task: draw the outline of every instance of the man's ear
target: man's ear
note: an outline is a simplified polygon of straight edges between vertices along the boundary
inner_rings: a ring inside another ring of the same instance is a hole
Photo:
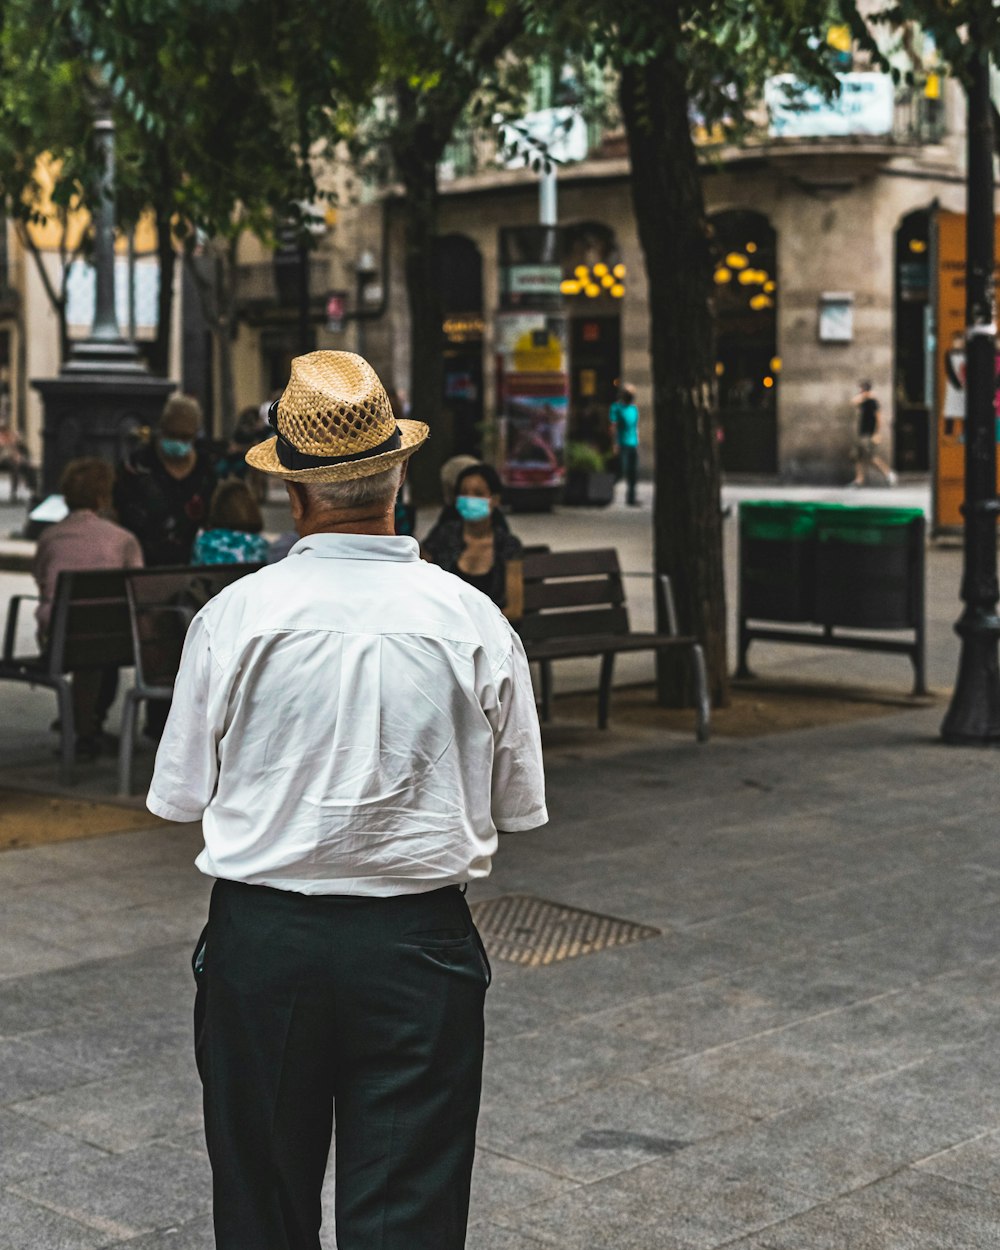
[[[288,497],[291,515],[295,527],[299,528],[307,513],[307,500],[305,492],[299,483],[286,481],[285,484]]]

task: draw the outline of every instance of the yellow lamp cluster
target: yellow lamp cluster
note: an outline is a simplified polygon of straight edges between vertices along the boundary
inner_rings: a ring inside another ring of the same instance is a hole
[[[598,261],[592,268],[582,264],[575,266],[573,277],[563,279],[560,285],[560,290],[563,295],[570,296],[583,295],[589,298],[597,298],[603,291],[618,299],[624,298],[625,293],[624,279],[626,275],[626,266],[620,262],[612,266]]]

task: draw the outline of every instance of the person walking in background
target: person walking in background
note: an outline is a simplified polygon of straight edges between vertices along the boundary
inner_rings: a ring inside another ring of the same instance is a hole
[[[197,535],[192,550],[191,563],[195,565],[262,563],[267,562],[271,544],[262,536],[263,522],[260,508],[245,482],[234,478],[220,483],[213,494],[206,528]]]
[[[871,381],[862,381],[858,393],[852,401],[858,411],[858,426],[855,450],[855,477],[849,485],[854,489],[865,485],[867,466],[872,466],[884,477],[888,485],[896,485],[897,477],[883,458],[878,455],[876,450],[881,441],[882,416],[879,402],[872,392]]]
[[[119,467],[114,490],[114,502],[120,522],[139,538],[146,564],[150,566],[181,565],[189,563],[194,539],[205,520],[217,479],[209,457],[195,445],[202,423],[201,409],[196,399],[175,394],[168,399],[151,443],[136,450]]]
[[[369,362],[349,352],[318,351],[292,360],[291,379],[272,417],[276,436],[247,453],[253,467],[284,480],[299,539],[286,559],[238,581],[210,600],[190,626],[146,805],[166,820],[202,821],[205,844],[197,866],[215,880],[207,927],[196,947],[196,1054],[202,1079],[217,1250],[319,1250],[321,1192],[336,1120],[336,1241],[341,1250],[462,1250],[465,1242],[484,1049],[483,1011],[490,966],[464,897],[465,884],[488,876],[499,830],[529,830],[547,822],[538,721],[525,652],[515,632],[485,596],[420,559],[415,539],[393,534],[393,511],[408,459],[428,438],[427,425],[395,416]]]
[[[627,486],[626,503],[630,506],[638,506],[637,493],[639,432],[639,413],[635,401],[635,389],[631,386],[623,383],[617,400],[611,405],[609,418],[615,433],[622,471]]]
[[[440,519],[424,540],[421,550],[424,558],[457,576],[485,594],[512,620],[518,620],[523,612],[522,544],[511,532],[501,508],[501,481],[496,469],[487,463],[474,463],[461,470],[455,480],[454,515]]]
[[[143,557],[137,537],[104,516],[111,508],[114,471],[109,463],[92,457],[71,461],[63,472],[60,488],[69,512],[65,519],[44,530],[38,539],[33,569],[40,596],[36,617],[40,648],[45,649],[58,577],[61,572],[102,568],[143,568]],[[96,759],[105,745],[103,725],[117,692],[118,668],[110,667],[80,671],[71,674],[76,756],[81,759]]]

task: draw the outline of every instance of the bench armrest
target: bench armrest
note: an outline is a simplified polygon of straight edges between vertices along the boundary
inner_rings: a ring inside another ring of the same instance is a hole
[[[665,632],[675,637],[680,633],[671,579],[668,574],[659,574],[657,583],[660,592]]]
[[[8,661],[13,660],[19,612],[21,602],[26,600],[38,602],[40,596],[33,594],[19,594],[11,597],[9,601],[7,616],[4,632],[2,659]]]

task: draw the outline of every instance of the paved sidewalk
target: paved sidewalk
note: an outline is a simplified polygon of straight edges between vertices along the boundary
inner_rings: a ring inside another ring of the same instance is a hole
[[[687,736],[563,727],[547,737],[551,827],[503,839],[494,875],[475,898],[520,891],[658,928],[658,937],[538,968],[496,961],[469,1250],[709,1250],[994,1250],[1000,1242],[1000,979],[997,754],[940,746],[935,708],[828,729],[697,747]],[[209,1174],[201,1140],[199,1094],[190,1051],[190,949],[202,923],[208,886],[191,865],[199,833],[193,826],[143,831],[139,812],[136,832],[0,855],[4,905],[0,971],[0,1246],[5,1250],[209,1250]]]

